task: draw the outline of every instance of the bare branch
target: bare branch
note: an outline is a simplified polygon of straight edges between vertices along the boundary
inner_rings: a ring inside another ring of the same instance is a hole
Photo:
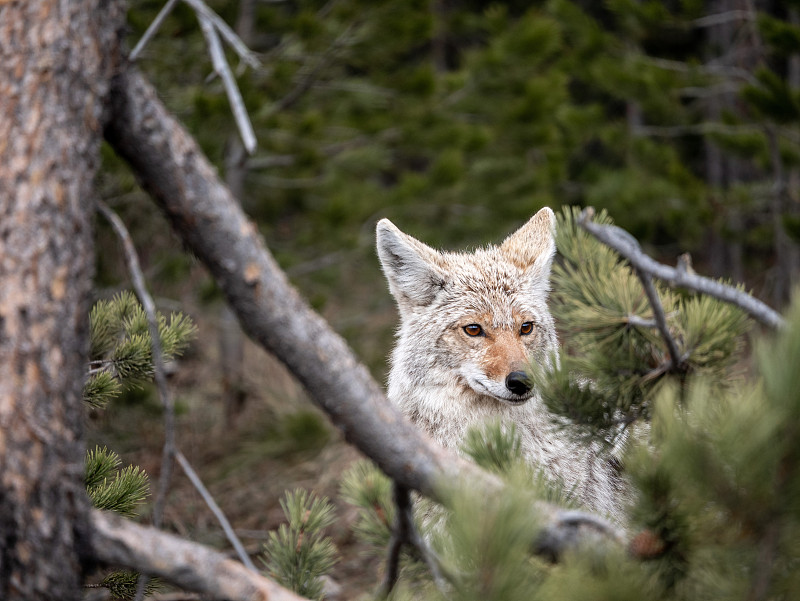
[[[281,359],[351,444],[356,446],[396,482],[446,504],[454,483],[463,482],[487,496],[503,494],[506,486],[498,477],[430,441],[390,404],[368,370],[356,359],[346,342],[300,297],[265,246],[256,226],[249,220],[190,135],[166,110],[154,90],[134,68],[117,77],[111,97],[113,115],[106,127],[106,139],[131,166],[142,185],[158,202],[187,246],[207,265],[250,337]],[[573,534],[575,513],[531,499],[531,510],[545,526],[539,547],[544,552],[558,555],[581,539]],[[607,521],[585,513],[584,525],[600,539],[624,544],[624,533]]]
[[[301,601],[303,598],[218,552],[204,546],[152,528],[142,526],[113,514],[93,509],[90,516],[94,554],[97,559],[114,566],[127,566],[143,573],[161,577],[184,589],[202,593],[209,598],[233,601]]]
[[[669,363],[669,370],[675,370],[680,369],[683,362],[681,355],[676,342],[669,331],[663,306],[651,278],[649,274],[641,269],[635,268],[636,273],[642,284],[653,312],[655,321],[659,332],[667,347],[670,356]]]
[[[648,320],[634,314],[629,314],[625,319],[626,323],[630,326],[636,327],[651,328],[657,328],[658,326],[655,320]]]
[[[261,67],[261,63],[256,56],[239,37],[230,26],[201,0],[183,0],[188,4],[201,16],[201,15],[211,22],[214,28],[233,49],[243,61],[256,70]]]
[[[647,64],[652,65],[667,70],[685,73],[698,73],[715,76],[728,77],[745,81],[749,83],[758,83],[753,74],[745,69],[731,66],[711,64],[695,65],[690,65],[684,62],[654,57],[641,57],[641,60]]]
[[[198,19],[208,46],[215,72],[220,76],[224,86],[245,148],[249,154],[254,153],[256,146],[256,139],[250,119],[234,77],[227,63],[217,32],[210,17],[205,12],[198,12]]]
[[[710,27],[731,22],[746,21],[750,21],[754,20],[753,16],[749,10],[731,10],[723,12],[709,15],[696,19],[691,22],[692,25],[699,28]]]
[[[640,126],[636,129],[636,133],[640,135],[648,135],[664,137],[678,137],[688,135],[706,135],[710,134],[737,135],[745,133],[758,133],[760,130],[757,126],[744,124],[745,125],[728,125],[716,122],[705,122],[695,124],[668,126],[656,126],[644,125]]]
[[[169,0],[162,8],[129,55],[129,59],[132,61],[136,61],[144,47],[155,34],[163,22],[172,10],[178,0]]]
[[[592,221],[593,209],[587,208],[579,216],[578,223],[600,241],[616,251],[631,263],[634,268],[665,281],[671,286],[680,287],[705,294],[737,306],[761,323],[775,329],[783,327],[785,322],[779,314],[764,303],[740,289],[696,274],[684,268],[673,268],[659,263],[643,253],[635,239],[626,231],[616,226],[600,225]]]
[[[434,581],[441,591],[446,590],[446,582],[442,574],[440,561],[417,531],[413,517],[413,507],[411,499],[410,490],[395,481],[393,485],[393,498],[396,510],[396,516],[389,545],[386,572],[379,593],[383,598],[388,597],[395,585],[399,576],[400,558],[400,553],[404,544],[414,547],[419,551],[432,574]]]
[[[221,525],[228,539],[232,545],[243,564],[252,571],[257,572],[257,570],[223,512],[190,464],[183,454],[178,449],[174,457],[192,483],[201,495],[206,503]]]

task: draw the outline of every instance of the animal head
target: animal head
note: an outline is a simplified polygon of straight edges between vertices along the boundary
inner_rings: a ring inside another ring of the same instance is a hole
[[[549,208],[544,208],[500,245],[479,249],[472,253],[454,253],[438,251],[404,233],[386,218],[377,223],[377,250],[390,290],[398,305],[401,321],[392,377],[396,376],[394,369],[406,370],[408,377],[422,378],[421,373],[439,375],[446,373],[464,387],[483,397],[490,397],[509,404],[522,404],[534,395],[525,370],[530,360],[547,363],[556,347],[555,329],[547,304],[550,268],[555,252],[555,216]]]

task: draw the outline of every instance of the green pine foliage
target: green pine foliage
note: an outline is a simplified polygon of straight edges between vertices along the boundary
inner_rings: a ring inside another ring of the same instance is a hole
[[[127,571],[115,571],[107,575],[98,585],[109,590],[112,601],[128,601],[135,598],[139,576],[139,572]],[[152,595],[158,591],[161,585],[160,579],[156,578],[150,578],[147,583],[144,590],[145,597]]]
[[[90,371],[84,389],[84,401],[96,408],[101,408],[122,392],[124,386],[138,385],[153,378],[153,366],[151,340],[146,314],[136,298],[131,292],[125,291],[116,295],[110,300],[99,300],[90,312]],[[169,319],[159,313],[157,317],[159,334],[164,361],[168,361],[180,356],[196,333],[196,328],[190,318],[182,314],[171,314]]]
[[[515,466],[520,464],[522,460],[521,447],[521,440],[517,432],[516,424],[512,423],[506,425],[498,421],[487,423],[483,428],[473,428],[468,431],[463,444],[463,450],[473,461],[486,470],[502,474],[507,473]]]
[[[559,217],[556,240],[562,258],[553,268],[552,310],[562,331],[565,349],[558,368],[549,373],[534,367],[534,374],[549,409],[575,423],[586,438],[614,443],[618,435],[634,424],[647,420],[652,412],[652,401],[664,385],[677,382],[681,391],[688,379],[703,376],[716,387],[732,387],[741,379],[737,373],[750,321],[742,311],[730,305],[706,296],[682,294],[654,282],[666,315],[668,328],[680,351],[679,366],[673,368],[667,346],[655,325],[653,312],[639,278],[628,263],[577,225],[578,208],[566,208]],[[594,218],[597,224],[611,225],[611,220],[604,211]]]
[[[371,462],[367,460],[359,460],[342,475],[339,494],[343,500],[359,509],[358,517],[353,527],[354,532],[359,539],[366,543],[378,553],[387,546],[391,537],[391,530],[395,517],[395,509],[392,499],[392,481]]]
[[[138,385],[153,378],[154,370],[150,334],[146,314],[136,298],[131,292],[125,291],[108,300],[102,300],[95,304],[90,313],[90,354],[89,375],[84,386],[83,399],[92,408],[101,409],[121,394],[125,386]],[[133,518],[149,494],[149,480],[147,474],[137,466],[122,467],[120,456],[105,447],[87,451],[85,462],[85,484],[88,495],[94,507]],[[169,361],[182,354],[197,330],[189,318],[181,314],[172,314],[169,319],[158,313],[157,319],[164,360]],[[113,600],[128,601],[135,597],[138,573],[129,571],[116,571],[108,573],[98,586],[107,588]],[[159,587],[157,580],[151,579],[146,590],[149,594]]]
[[[96,508],[115,512],[125,516],[137,515],[135,509],[145,501],[149,491],[149,482],[147,474],[137,466],[130,466],[120,469],[122,463],[120,457],[115,453],[103,447],[102,450],[99,446],[92,450],[88,451],[85,462],[85,486],[92,503]]]
[[[330,538],[323,531],[335,521],[333,506],[324,497],[320,498],[302,489],[292,492],[288,492],[280,502],[288,523],[282,524],[278,530],[271,532],[269,540],[264,546],[262,561],[266,568],[266,573],[277,582],[304,597],[312,599],[321,599],[323,591],[322,576],[328,573],[336,562],[336,548]]]

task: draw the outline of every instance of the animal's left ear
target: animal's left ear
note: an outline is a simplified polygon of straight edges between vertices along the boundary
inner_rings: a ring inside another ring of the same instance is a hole
[[[550,268],[556,249],[554,235],[555,237],[556,219],[554,213],[550,208],[546,207],[539,211],[524,225],[506,239],[499,248],[512,263],[524,270],[532,276],[540,277],[549,275]]]

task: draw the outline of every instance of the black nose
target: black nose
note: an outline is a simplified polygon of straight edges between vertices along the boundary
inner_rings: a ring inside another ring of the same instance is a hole
[[[530,391],[532,386],[530,381],[526,373],[522,371],[514,371],[507,375],[505,382],[506,388],[514,394],[518,395],[522,395]]]

